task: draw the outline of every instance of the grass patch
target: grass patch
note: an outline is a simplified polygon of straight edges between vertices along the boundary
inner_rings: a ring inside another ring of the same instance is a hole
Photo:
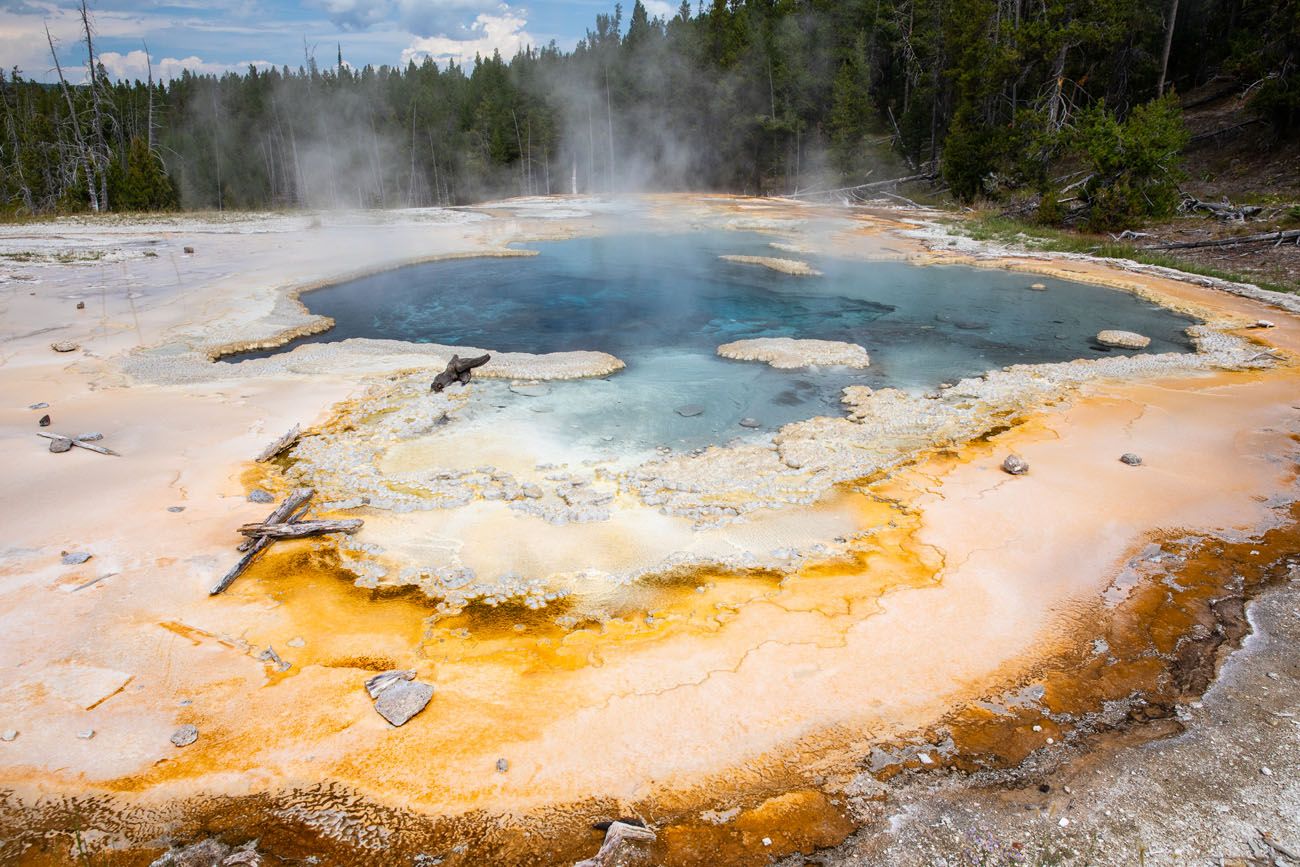
[[[970,218],[950,223],[949,231],[966,235],[976,240],[1040,251],[1078,253],[1107,258],[1123,259],[1135,262],[1233,282],[1253,284],[1270,291],[1295,294],[1297,287],[1267,282],[1245,275],[1182,259],[1163,251],[1143,250],[1130,243],[1115,241],[1108,235],[1095,235],[1043,226],[994,214],[980,214]]]

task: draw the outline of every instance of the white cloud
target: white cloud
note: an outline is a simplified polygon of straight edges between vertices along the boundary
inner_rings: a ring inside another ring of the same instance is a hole
[[[527,21],[521,16],[502,7],[500,13],[496,15],[481,13],[467,29],[467,38],[457,39],[444,35],[416,38],[402,53],[402,61],[404,65],[413,60],[418,62],[428,57],[441,62],[453,60],[463,63],[471,62],[476,54],[488,57],[496,50],[505,58],[509,58],[526,46],[537,43],[535,39],[526,32]]]
[[[643,4],[651,18],[659,17],[666,20],[670,20],[676,17],[680,4],[676,6],[665,0],[643,0]]]
[[[473,37],[474,24],[467,24],[480,15],[499,16],[512,14],[510,8],[500,0],[309,0],[311,4],[325,11],[333,23],[346,30],[361,31],[380,25],[395,25],[418,37],[448,36],[467,39]]]
[[[182,71],[187,69],[196,74],[212,74],[219,75],[231,71],[244,73],[250,65],[265,70],[276,65],[264,60],[244,61],[232,64],[205,61],[196,55],[184,58],[167,57],[153,61],[153,76],[155,80],[170,80],[181,76]],[[143,50],[134,50],[124,54],[117,52],[103,52],[98,56],[112,77],[121,80],[148,80],[148,58]]]

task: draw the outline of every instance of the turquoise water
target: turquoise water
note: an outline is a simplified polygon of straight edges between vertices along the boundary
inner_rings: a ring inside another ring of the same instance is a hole
[[[766,237],[747,233],[717,232],[673,235],[631,234],[531,244],[538,257],[453,260],[409,267],[327,287],[302,296],[310,311],[334,318],[334,329],[296,342],[330,342],[365,337],[537,353],[581,349],[604,350],[626,361],[628,369],[606,380],[551,384],[549,394],[527,397],[510,393],[505,384],[478,380],[487,400],[503,407],[524,402],[540,423],[567,437],[639,446],[695,447],[747,433],[740,419],[757,420],[761,431],[816,414],[839,413],[840,389],[851,384],[922,390],[1009,364],[1063,361],[1105,353],[1092,339],[1099,330],[1118,328],[1148,335],[1151,353],[1192,351],[1183,329],[1194,321],[1121,291],[991,269],[858,261],[784,253],[771,248]],[[717,345],[742,338],[783,336],[855,342],[867,348],[873,363],[867,370],[822,369],[779,372],[762,364],[726,361],[715,356]],[[803,259],[825,273],[822,277],[796,277],[718,259],[726,253]],[[706,408],[689,419],[674,411],[692,403]],[[1028,289],[1034,281],[1048,285],[1045,292]],[[232,357],[232,361],[268,355],[264,352]]]

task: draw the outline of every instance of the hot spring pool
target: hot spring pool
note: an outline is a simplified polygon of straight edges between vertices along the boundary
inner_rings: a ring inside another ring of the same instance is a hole
[[[475,380],[486,401],[507,413],[529,413],[535,428],[578,444],[690,448],[755,434],[739,421],[757,420],[760,433],[813,415],[839,415],[841,390],[853,384],[921,391],[1010,364],[1055,362],[1122,352],[1095,345],[1096,332],[1115,327],[1151,337],[1150,353],[1193,351],[1184,330],[1193,320],[1119,290],[991,269],[863,261],[781,252],[760,234],[716,232],[618,234],[526,245],[537,257],[463,259],[412,266],[334,285],[302,296],[311,312],[334,318],[335,328],[271,351],[287,351],[301,343],[373,338],[534,353],[598,349],[623,359],[627,369],[606,379],[551,383],[512,394],[506,381]],[[872,357],[868,369],[818,368],[779,371],[761,363],[724,360],[714,353],[723,342],[762,337],[810,338],[860,343]],[[796,276],[718,258],[730,254],[791,258],[811,263],[823,276]],[[684,416],[675,410],[690,405],[705,407],[700,415]],[[231,356],[230,362],[268,356],[270,351]],[[1047,291],[1031,291],[1034,282],[1045,284]]]

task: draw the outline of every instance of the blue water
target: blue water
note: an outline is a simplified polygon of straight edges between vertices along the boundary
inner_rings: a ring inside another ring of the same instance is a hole
[[[1183,329],[1194,321],[1117,290],[990,269],[856,261],[785,253],[772,249],[764,237],[746,233],[632,234],[530,244],[537,258],[453,260],[409,267],[331,286],[302,296],[310,311],[334,318],[334,329],[296,342],[332,342],[359,336],[536,353],[580,349],[604,350],[624,360],[629,368],[605,381],[555,383],[544,397],[513,396],[502,383],[481,382],[487,400],[505,408],[520,403],[563,436],[640,446],[694,447],[748,433],[738,423],[741,418],[756,418],[765,430],[812,415],[839,411],[840,390],[849,383],[920,390],[1010,364],[1062,361],[1104,353],[1091,339],[1101,329],[1118,328],[1148,335],[1151,353],[1192,351]],[[863,372],[838,369],[776,371],[762,364],[726,361],[715,356],[717,345],[742,338],[781,336],[849,341],[865,346],[873,365]],[[804,259],[825,273],[823,277],[793,277],[756,266],[721,262],[720,254],[742,254]],[[673,410],[689,403],[707,407],[702,415],[685,419]],[[268,355],[264,352],[232,357],[232,361]],[[1046,292],[1029,290],[1034,281],[1046,284]]]

